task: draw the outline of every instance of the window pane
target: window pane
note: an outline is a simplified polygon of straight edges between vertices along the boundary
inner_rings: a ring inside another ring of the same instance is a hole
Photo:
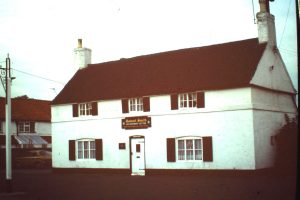
[[[178,150],[178,160],[185,160],[185,151],[183,150]]]
[[[202,149],[201,144],[201,139],[195,139],[195,149]]]
[[[82,141],[78,141],[78,150],[82,150]]]
[[[82,142],[80,141],[78,141],[78,148],[77,146],[78,150],[78,158],[81,159],[83,158],[82,146]]]
[[[24,125],[24,132],[30,132],[30,123],[29,122],[25,122]]]
[[[135,111],[136,110],[135,107],[135,99],[130,99],[129,102],[130,111]]]
[[[85,159],[89,158],[89,151],[88,150],[84,150],[84,157]]]
[[[193,101],[191,100],[189,100],[189,107],[193,107]]]
[[[95,150],[90,150],[90,158],[95,158]]]
[[[202,150],[195,150],[195,160],[202,160]]]
[[[82,151],[78,151],[78,158],[81,159],[83,158]]]
[[[85,115],[85,105],[83,104],[79,104],[80,115]]]
[[[84,141],[84,158],[89,158],[89,142],[88,141]]]
[[[187,155],[187,158],[185,159],[189,160],[193,160],[193,150],[188,150],[186,151]]]
[[[19,132],[23,132],[24,130],[24,123],[22,123],[20,122],[18,126],[19,128]]]
[[[90,141],[90,149],[95,149],[95,141]]]
[[[197,103],[197,97],[196,93],[193,93],[192,96],[192,107],[196,107]]]
[[[178,149],[184,149],[184,140],[178,140]]]
[[[193,140],[186,140],[186,149],[193,149]]]
[[[143,99],[142,98],[138,98],[138,109],[137,110],[139,111],[143,111]]]
[[[91,115],[92,113],[92,104],[91,103],[87,103],[87,110],[86,115]]]
[[[84,148],[85,150],[88,149],[89,143],[88,145],[89,142],[88,141],[84,141]]]

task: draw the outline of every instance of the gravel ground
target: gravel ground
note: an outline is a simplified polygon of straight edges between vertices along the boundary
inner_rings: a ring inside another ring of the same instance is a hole
[[[296,176],[292,175],[273,175],[269,173],[256,175],[243,175],[232,173],[214,173],[203,173],[195,175],[153,175],[142,177],[133,177],[125,174],[83,173],[54,173],[50,170],[13,170],[13,193],[9,194],[5,192],[5,173],[2,169],[0,172],[0,200],[10,199],[31,200],[43,199],[56,200],[62,199],[109,200],[133,200],[137,199],[142,200],[180,200],[207,200],[251,200],[256,199],[269,200],[286,200],[295,199],[296,191]]]

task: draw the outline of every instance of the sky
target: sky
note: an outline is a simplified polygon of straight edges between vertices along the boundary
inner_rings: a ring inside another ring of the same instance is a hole
[[[74,50],[77,46],[77,39],[82,38],[83,46],[92,49],[92,63],[98,63],[173,50],[202,46],[235,41],[257,37],[257,25],[254,19],[256,14],[259,10],[258,0],[216,0],[212,1],[202,0],[71,0],[0,0],[0,65],[5,68],[5,59],[8,53],[11,60],[12,74],[14,78],[12,85],[12,97],[26,95],[31,98],[49,100],[53,100],[77,70],[74,65]],[[296,13],[295,0],[276,0],[270,3],[271,13],[275,16],[277,44],[295,88],[298,92],[297,45],[296,38]],[[5,96],[5,92],[1,86],[0,96]]]

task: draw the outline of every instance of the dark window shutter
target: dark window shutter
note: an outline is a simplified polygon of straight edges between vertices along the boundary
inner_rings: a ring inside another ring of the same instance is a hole
[[[213,149],[212,142],[212,137],[208,136],[210,137],[202,137],[203,141],[203,161],[211,161],[209,162],[213,161],[213,151],[212,147]]]
[[[92,115],[94,116],[98,115],[98,103],[96,102],[92,102]]]
[[[97,139],[95,140],[96,148],[96,160],[103,160],[103,148],[102,139]]]
[[[75,140],[69,140],[69,160],[73,161],[76,160],[75,144]]]
[[[171,110],[177,110],[178,108],[178,94],[172,94],[171,97]]]
[[[175,145],[175,138],[167,138],[167,161],[170,162],[174,162],[176,161],[175,150],[176,152]]]
[[[73,104],[73,117],[78,117],[78,104]]]
[[[128,99],[122,99],[122,113],[128,113],[129,112],[128,105]]]
[[[33,133],[35,132],[35,122],[30,122],[30,132]]]
[[[205,106],[205,99],[204,92],[197,92],[197,108],[204,108]]]
[[[144,112],[149,112],[150,110],[150,98],[148,97],[143,97],[143,106]]]

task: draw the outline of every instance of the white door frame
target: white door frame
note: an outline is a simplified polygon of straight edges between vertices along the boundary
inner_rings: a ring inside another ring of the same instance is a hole
[[[130,136],[130,167],[131,175],[145,176],[145,169],[146,168],[145,161],[145,140],[144,136]]]

